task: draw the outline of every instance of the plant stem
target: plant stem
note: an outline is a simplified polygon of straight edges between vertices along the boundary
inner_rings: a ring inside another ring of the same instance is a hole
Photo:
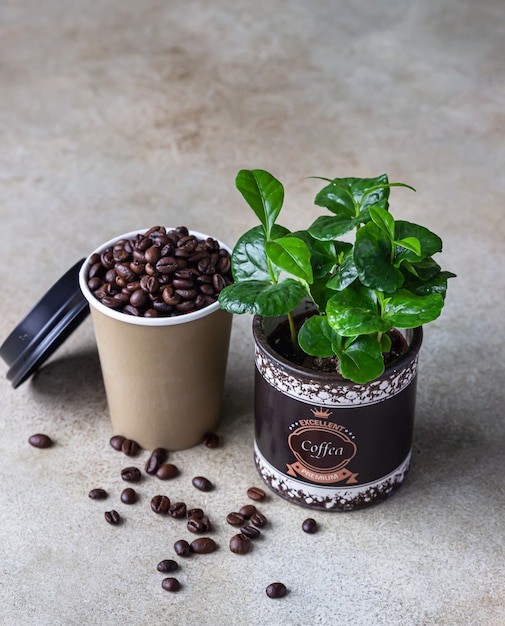
[[[288,312],[287,315],[290,331],[290,335],[293,347],[296,352],[300,351],[299,350],[296,333],[296,329],[294,320],[293,316],[291,312]]]

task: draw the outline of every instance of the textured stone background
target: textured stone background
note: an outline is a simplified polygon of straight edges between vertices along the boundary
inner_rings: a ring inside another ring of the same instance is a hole
[[[349,514],[316,515],[322,532],[310,537],[299,530],[307,511],[272,496],[262,509],[273,522],[252,554],[243,559],[227,551],[224,514],[244,503],[244,490],[258,480],[252,459],[252,344],[249,318],[234,321],[220,450],[194,449],[172,455],[183,471],[170,497],[189,499],[191,476],[202,472],[219,485],[211,495],[194,497],[214,518],[222,546],[216,554],[184,561],[180,577],[185,589],[176,595],[162,591],[155,563],[173,555],[172,542],[187,533],[172,520],[155,519],[147,504],[159,485],[146,481],[140,488],[142,502],[130,509],[117,505],[128,519],[121,528],[107,527],[102,514],[118,498],[125,459],[108,447],[110,428],[91,324],[88,319],[35,378],[16,390],[0,379],[0,622],[7,624],[274,624],[496,625],[505,623],[504,575],[505,431],[503,416],[503,343],[505,159],[505,20],[502,0],[377,1],[225,0],[102,0],[4,0],[0,6],[0,194],[2,291],[0,306],[0,341],[65,269],[100,243],[120,233],[160,223],[208,232],[232,244],[254,221],[233,186],[239,168],[268,168],[287,186],[283,222],[293,230],[311,222],[317,213],[312,202],[319,185],[306,176],[388,175],[417,187],[417,193],[394,190],[391,203],[402,218],[425,223],[445,239],[444,265],[455,272],[443,317],[427,328],[422,353],[413,465],[407,484],[390,500],[372,509]],[[58,444],[45,452],[29,448],[26,438],[36,430],[50,433]],[[272,580],[284,580],[291,593],[281,601],[269,601],[263,590]],[[90,502],[86,492],[99,484],[112,492],[106,503]]]

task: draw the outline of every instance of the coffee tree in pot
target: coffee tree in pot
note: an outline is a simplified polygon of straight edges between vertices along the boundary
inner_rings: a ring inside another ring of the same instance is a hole
[[[423,226],[394,218],[389,209],[389,194],[392,187],[414,188],[402,183],[390,183],[386,174],[373,178],[321,178],[326,184],[316,196],[315,204],[328,210],[328,214],[321,215],[305,230],[291,231],[277,222],[284,201],[284,188],[278,180],[265,170],[241,170],[236,177],[236,186],[261,223],[242,235],[235,246],[232,257],[233,284],[224,288],[219,297],[220,306],[232,313],[247,313],[269,317],[287,315],[294,358],[301,352],[320,358],[335,357],[336,369],[345,378],[358,383],[366,383],[379,377],[384,371],[384,356],[391,350],[391,330],[397,328],[414,328],[435,320],[443,309],[448,279],[455,274],[442,270],[433,257],[443,249],[440,237]],[[298,329],[293,314],[294,309],[307,297],[315,310]],[[354,233],[353,242],[338,239]]]

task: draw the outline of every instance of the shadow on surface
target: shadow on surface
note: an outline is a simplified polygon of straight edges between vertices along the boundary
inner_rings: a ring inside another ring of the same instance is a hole
[[[64,357],[51,360],[33,376],[30,383],[32,392],[43,399],[58,398],[59,402],[64,402],[79,408],[87,406],[91,403],[105,403],[105,392],[98,355],[96,349],[83,351],[79,353]]]

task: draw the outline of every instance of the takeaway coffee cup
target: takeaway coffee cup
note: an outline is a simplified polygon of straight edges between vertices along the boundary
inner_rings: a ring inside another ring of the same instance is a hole
[[[100,254],[121,239],[130,239],[145,231],[133,231],[119,236],[105,243],[92,253],[82,265],[79,275],[80,289],[89,303],[112,425],[114,433],[134,440],[147,449],[161,447],[171,450],[185,449],[200,443],[205,434],[214,430],[220,418],[231,328],[232,316],[221,308],[217,302],[198,310],[172,317],[137,317],[106,307],[93,294],[88,287],[88,274],[93,254]],[[190,230],[197,239],[208,239],[208,235]],[[230,252],[227,246],[218,241],[220,247]]]

